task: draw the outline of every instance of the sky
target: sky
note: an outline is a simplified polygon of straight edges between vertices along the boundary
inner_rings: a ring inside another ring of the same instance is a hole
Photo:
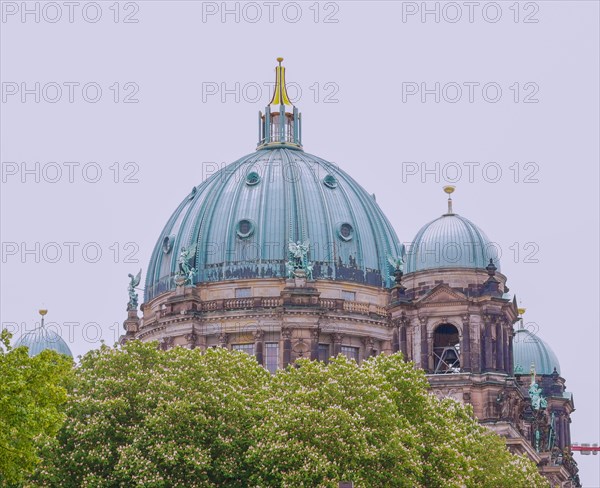
[[[574,442],[599,442],[599,155],[599,3],[594,1],[482,2],[224,2],[7,2],[1,2],[1,73],[0,158],[2,164],[0,310],[1,325],[19,334],[35,327],[40,307],[48,308],[47,320],[65,338],[76,356],[119,337],[126,314],[128,273],[144,272],[165,222],[183,198],[216,169],[254,151],[257,140],[257,113],[269,102],[277,56],[283,56],[289,93],[302,113],[304,150],[335,163],[375,196],[403,243],[409,243],[421,226],[446,212],[444,185],[455,185],[454,210],[479,225],[502,252],[502,271],[525,314],[525,325],[553,347],[575,402],[571,435]],[[600,487],[599,456],[576,456],[584,487]]]

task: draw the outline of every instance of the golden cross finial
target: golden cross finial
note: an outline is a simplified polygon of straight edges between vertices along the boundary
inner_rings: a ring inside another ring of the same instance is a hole
[[[447,194],[448,194],[448,210],[447,214],[453,214],[452,203],[451,195],[455,190],[455,186],[449,185],[443,187],[443,191]]]
[[[277,60],[279,64],[276,68],[276,83],[273,96],[271,100],[270,105],[278,106],[283,105],[292,106],[292,104],[287,93],[285,81],[285,68],[281,64],[283,60],[283,57],[278,57]]]

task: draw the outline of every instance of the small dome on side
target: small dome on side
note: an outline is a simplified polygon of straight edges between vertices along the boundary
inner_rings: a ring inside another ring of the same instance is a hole
[[[39,310],[42,317],[41,324],[32,331],[24,334],[15,342],[15,348],[23,346],[28,348],[28,352],[30,357],[36,356],[45,350],[52,350],[70,357],[73,357],[71,350],[61,336],[52,330],[47,329],[44,324],[44,320],[47,310]]]
[[[516,330],[513,339],[513,365],[515,374],[529,374],[532,364],[537,374],[544,375],[551,375],[555,368],[560,375],[560,364],[557,357],[548,344],[535,334],[528,330],[521,328]]]
[[[498,248],[479,227],[469,220],[453,212],[452,207],[452,200],[449,195],[448,201],[448,212],[440,217],[428,223],[421,228],[413,240],[407,254],[406,273],[437,269],[460,268],[485,269],[490,263],[491,258],[497,270],[500,271],[500,263],[498,257]],[[454,191],[454,187],[445,187],[444,191],[450,195]]]

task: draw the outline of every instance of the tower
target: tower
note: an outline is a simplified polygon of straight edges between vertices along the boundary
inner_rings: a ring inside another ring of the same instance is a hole
[[[398,351],[425,370],[434,394],[471,404],[475,415],[481,423],[505,438],[508,446],[514,452],[525,455],[538,464],[542,473],[556,486],[578,486],[577,467],[569,456],[568,423],[573,407],[572,398],[564,393],[564,381],[552,367],[560,367],[554,355],[544,342],[521,329],[514,331],[513,324],[522,321],[515,297],[508,294],[507,277],[501,273],[496,246],[477,225],[454,212],[452,198],[455,187],[449,186],[443,188],[448,195],[447,213],[421,227],[407,251],[406,274],[402,273],[391,294],[390,311],[393,334],[393,351]],[[523,363],[533,364],[533,374],[523,369]],[[535,373],[535,367],[545,374],[541,377]]]

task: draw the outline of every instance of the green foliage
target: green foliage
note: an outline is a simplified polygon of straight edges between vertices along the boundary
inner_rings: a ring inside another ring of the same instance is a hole
[[[451,400],[439,401],[427,392],[428,384],[423,372],[404,362],[399,355],[376,357],[358,365],[342,356],[327,364],[305,360],[271,376],[248,355],[219,348],[204,351],[175,348],[165,352],[157,350],[156,345],[133,342],[115,350],[105,346],[86,355],[77,371],[67,410],[68,418],[55,440],[46,443],[43,465],[39,468],[30,486],[73,487],[253,487],[337,487],[339,480],[353,480],[356,487],[459,487],[529,487],[547,486],[532,463],[509,453],[501,439],[479,425],[472,417],[471,409]]]
[[[38,452],[39,442],[49,438],[58,431],[64,419],[62,408],[67,398],[66,386],[72,367],[72,360],[53,351],[45,351],[34,357],[29,357],[26,347],[20,347],[13,350],[10,346],[10,334],[3,329],[0,335],[0,486],[7,486],[21,482],[26,475],[35,468],[38,461]]]

